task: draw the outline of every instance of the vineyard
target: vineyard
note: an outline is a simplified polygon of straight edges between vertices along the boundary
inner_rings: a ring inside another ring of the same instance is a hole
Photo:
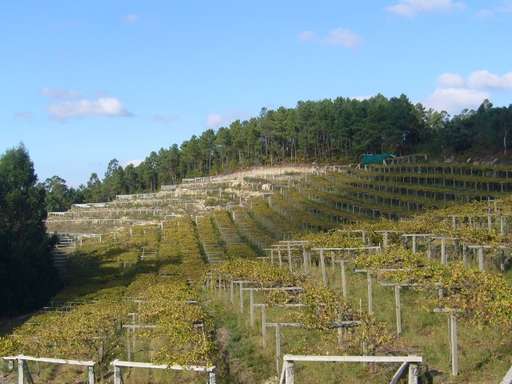
[[[69,212],[51,214],[47,222],[50,231],[60,233],[59,263],[67,285],[47,306],[25,318],[2,325],[0,343],[0,383],[196,383],[285,384],[342,383],[512,383],[512,340],[508,336],[512,327],[512,199],[509,195],[512,170],[449,164],[396,164],[361,169],[353,167],[317,167],[300,171],[243,173],[214,178],[188,179],[178,186],[167,186],[157,193],[119,196],[112,202],[74,206]]]

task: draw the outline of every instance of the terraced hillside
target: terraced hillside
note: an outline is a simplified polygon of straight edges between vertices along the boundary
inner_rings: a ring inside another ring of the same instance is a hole
[[[72,382],[157,383],[307,383],[511,383],[512,341],[507,337],[512,326],[512,199],[497,186],[508,172],[491,174],[470,171],[469,178],[484,178],[495,186],[478,184],[471,204],[427,194],[422,200],[411,196],[408,209],[404,203],[408,195],[389,190],[390,205],[373,185],[380,183],[379,174],[408,173],[413,166],[430,169],[428,164],[394,165],[363,170],[348,167],[311,173],[249,178],[227,181],[227,176],[212,185],[202,178],[157,194],[123,197],[102,206],[76,207],[61,220],[52,216],[48,223],[68,235],[63,238],[69,249],[57,260],[68,276],[68,285],[49,306],[21,321],[0,339],[0,354],[21,365],[0,365],[1,382],[15,382],[21,373],[37,382],[54,383]],[[181,210],[187,202],[211,199],[219,199],[209,208]],[[173,211],[156,217],[140,217],[132,211],[143,205],[145,209]],[[442,188],[454,193],[461,186],[445,181]],[[92,222],[73,222],[77,210]],[[406,175],[397,186],[402,192],[410,182]],[[109,219],[98,213],[102,210],[108,215],[128,215]],[[113,222],[99,221],[97,229],[93,220],[126,220]],[[174,211],[173,200],[181,202]]]
[[[187,216],[199,216],[211,213],[217,209],[224,209],[236,206],[246,206],[251,199],[270,194],[274,188],[281,190],[288,187],[298,180],[302,179],[307,175],[318,170],[306,167],[281,167],[273,169],[259,169],[222,176],[190,179],[185,179],[182,184],[163,186],[160,192],[129,195],[119,195],[111,202],[76,204],[67,212],[50,212],[47,222],[49,232],[90,233],[98,234],[127,226],[152,223],[156,224],[174,217]]]

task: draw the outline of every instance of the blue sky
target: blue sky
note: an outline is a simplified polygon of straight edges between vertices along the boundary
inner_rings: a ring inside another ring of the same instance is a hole
[[[116,157],[122,164],[143,159],[151,151],[178,143],[208,128],[216,128],[235,119],[256,115],[262,107],[294,106],[298,100],[334,97],[366,97],[380,92],[387,96],[406,94],[414,101],[454,113],[465,107],[472,107],[488,96],[496,105],[510,104],[512,90],[512,1],[404,0],[350,1],[222,1],[142,1],[138,0],[38,1],[18,0],[0,2],[0,152],[23,141],[30,152],[41,180],[56,174],[74,185],[86,182],[91,172],[103,173],[109,160]]]

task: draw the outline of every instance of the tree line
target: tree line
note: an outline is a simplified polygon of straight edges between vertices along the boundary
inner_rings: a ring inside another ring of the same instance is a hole
[[[400,155],[422,152],[436,156],[475,152],[495,153],[502,151],[505,155],[509,151],[512,122],[512,106],[496,108],[487,100],[476,110],[466,110],[452,118],[447,113],[425,108],[422,104],[412,104],[405,95],[389,98],[378,95],[364,100],[341,98],[298,102],[295,108],[262,109],[259,116],[243,121],[238,120],[216,130],[208,129],[198,136],[193,136],[179,146],[175,144],[152,153],[139,165],[122,167],[116,159],[111,160],[102,179],[94,172],[86,184],[76,189],[66,187],[65,180],[55,177],[45,182],[50,210],[65,210],[74,202],[109,201],[116,195],[158,190],[162,184],[176,183],[183,178],[218,174],[245,167],[285,163],[357,161],[362,153],[391,152]]]
[[[0,312],[0,316],[22,313],[38,308],[46,303],[48,299],[56,293],[60,286],[59,277],[54,266],[51,252],[55,243],[56,239],[47,235],[44,221],[47,215],[46,206],[46,192],[44,187],[38,183],[33,164],[25,148],[21,146],[4,152],[0,159]]]

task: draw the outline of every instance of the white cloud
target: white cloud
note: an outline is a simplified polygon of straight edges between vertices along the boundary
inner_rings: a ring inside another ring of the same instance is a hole
[[[340,28],[336,28],[338,29],[331,30],[328,34],[324,40],[327,44],[334,45],[339,45],[348,48],[354,48],[358,46],[362,41],[361,37],[357,34],[348,29]]]
[[[136,14],[129,14],[124,16],[123,15],[122,20],[126,23],[132,24],[135,23],[139,21],[139,16]]]
[[[507,89],[512,88],[512,72],[506,73],[504,75],[500,75],[494,74],[486,70],[479,70],[474,72],[469,76],[468,83],[472,88],[481,89]]]
[[[61,100],[65,100],[74,99],[81,97],[81,95],[79,92],[72,90],[68,90],[57,88],[44,88],[40,91],[42,95],[51,99]]]
[[[317,38],[315,33],[311,31],[308,30],[300,32],[298,36],[300,41],[305,42],[311,42],[315,40]]]
[[[66,120],[71,118],[88,117],[100,117],[98,116],[112,117],[129,116],[131,115],[117,98],[113,97],[102,97],[95,99],[87,99],[67,100],[54,103],[49,105],[48,110],[50,117],[59,120]]]
[[[492,73],[487,70],[477,70],[469,74],[468,78],[456,73],[445,73],[438,77],[438,87],[433,93],[425,102],[425,104],[439,110],[445,110],[450,113],[459,112],[465,108],[474,108],[479,106],[483,100],[490,99],[492,95],[492,91],[497,91],[512,90],[512,71],[501,75]]]
[[[452,73],[445,73],[441,75],[440,75],[438,79],[438,85],[443,88],[461,88],[465,86],[465,79],[460,74]]]
[[[413,17],[420,13],[433,12],[447,12],[462,9],[465,7],[465,3],[452,0],[399,0],[398,2],[386,8],[389,12],[402,16],[409,17]]]
[[[466,108],[476,108],[486,99],[490,98],[490,95],[486,92],[468,88],[437,88],[434,92],[426,101],[425,104],[439,111],[446,111],[450,113],[457,113]]]

